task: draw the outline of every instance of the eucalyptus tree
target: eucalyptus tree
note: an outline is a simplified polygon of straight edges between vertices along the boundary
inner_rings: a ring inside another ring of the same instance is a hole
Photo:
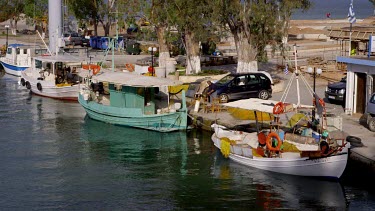
[[[12,32],[12,34],[16,34],[17,26],[18,21],[21,19],[21,15],[24,11],[24,1],[22,0],[0,0],[0,5],[2,9],[1,8],[0,15],[0,19],[3,21],[9,20],[10,24],[10,28]]]
[[[208,28],[210,28],[212,11],[209,3],[216,1],[204,0],[168,0],[169,9],[167,10],[168,14],[168,22],[172,24],[175,28],[176,27],[182,38],[185,45],[187,63],[186,74],[199,73],[201,70],[200,51],[200,47],[199,43],[207,36]]]
[[[233,36],[235,42],[238,58],[237,72],[258,71],[258,61],[263,61],[267,60],[267,55],[265,49],[266,45],[270,45],[275,46],[282,43],[282,39],[287,31],[289,20],[293,10],[298,9],[307,9],[310,5],[310,0],[225,0],[212,1],[213,7],[216,15],[212,17],[224,27],[229,29]]]
[[[169,52],[170,46],[168,42],[168,36],[170,28],[170,24],[168,21],[168,12],[169,14],[171,8],[169,2],[166,0],[152,0],[150,3],[149,7],[145,7],[145,13],[146,19],[150,21],[151,26],[154,27],[157,36],[159,47],[159,66],[162,67],[166,67],[166,61],[170,58],[170,54]]]
[[[115,11],[116,5],[115,0],[69,0],[68,3],[70,9],[78,20],[89,20],[94,27],[94,31],[97,36],[97,28],[99,23],[101,24],[104,30],[104,35],[108,37],[109,33],[111,24],[115,21],[115,16],[116,18]]]
[[[28,23],[39,25],[43,28],[47,28],[48,20],[48,0],[26,0],[25,2],[24,11],[25,17]]]

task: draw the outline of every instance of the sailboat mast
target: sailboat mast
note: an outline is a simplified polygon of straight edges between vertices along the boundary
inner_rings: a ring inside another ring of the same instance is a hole
[[[48,16],[49,36],[49,48],[53,54],[56,54],[58,50],[58,40],[61,36],[62,24],[62,0],[48,0],[48,12],[49,12]]]
[[[298,76],[299,76],[297,64],[297,51],[296,47],[297,47],[295,43],[294,48],[295,64],[295,72],[296,78],[297,94],[297,107],[300,107],[300,94],[299,83]]]

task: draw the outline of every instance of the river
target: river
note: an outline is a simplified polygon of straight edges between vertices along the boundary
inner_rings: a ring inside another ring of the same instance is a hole
[[[235,210],[239,209],[254,210],[284,209],[291,210],[375,210],[375,198],[373,177],[349,165],[341,181],[328,181],[310,178],[282,175],[245,167],[222,157],[210,141],[211,133],[198,131],[181,132],[164,134],[155,132],[116,126],[92,120],[86,117],[84,111],[78,103],[60,101],[32,95],[25,89],[17,84],[18,78],[2,73],[0,80],[0,204],[1,210],[169,210],[201,209],[208,210],[226,209]]]

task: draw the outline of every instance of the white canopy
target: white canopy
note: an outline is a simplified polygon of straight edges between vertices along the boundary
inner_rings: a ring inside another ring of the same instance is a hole
[[[66,54],[67,55],[63,54],[65,55],[54,55],[50,56],[48,55],[44,56],[40,56],[34,57],[35,60],[39,60],[45,62],[50,62],[54,63],[56,62],[73,63],[83,63],[87,61],[87,58],[85,57],[79,57]]]
[[[124,72],[116,72],[102,71],[98,74],[92,76],[92,80],[96,81],[107,82],[117,84],[121,84],[126,86],[143,87],[150,87],[171,86],[179,85],[183,84],[181,81],[168,79],[166,78],[160,78],[156,77],[139,75],[134,73]],[[84,71],[87,72],[89,71]]]
[[[280,101],[268,100],[264,100],[256,98],[250,98],[248,99],[240,100],[227,103],[223,104],[223,106],[224,106],[243,109],[252,110],[269,113],[273,113],[273,110],[274,106]],[[302,104],[299,108],[313,108],[313,106],[303,105]],[[297,105],[295,104],[290,104],[294,110],[297,107]]]
[[[259,111],[269,113],[273,113],[273,110],[274,106],[280,101],[269,100],[265,100],[254,98],[249,98],[251,99],[247,99],[235,101],[227,103],[225,103],[222,105],[229,107],[244,109],[251,110]]]

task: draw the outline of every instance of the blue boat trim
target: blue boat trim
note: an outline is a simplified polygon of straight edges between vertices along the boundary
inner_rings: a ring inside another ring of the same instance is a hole
[[[5,63],[6,62],[1,62],[1,64],[5,67],[3,68],[7,68],[14,71],[23,71],[27,69],[29,67],[22,67],[9,64]]]

